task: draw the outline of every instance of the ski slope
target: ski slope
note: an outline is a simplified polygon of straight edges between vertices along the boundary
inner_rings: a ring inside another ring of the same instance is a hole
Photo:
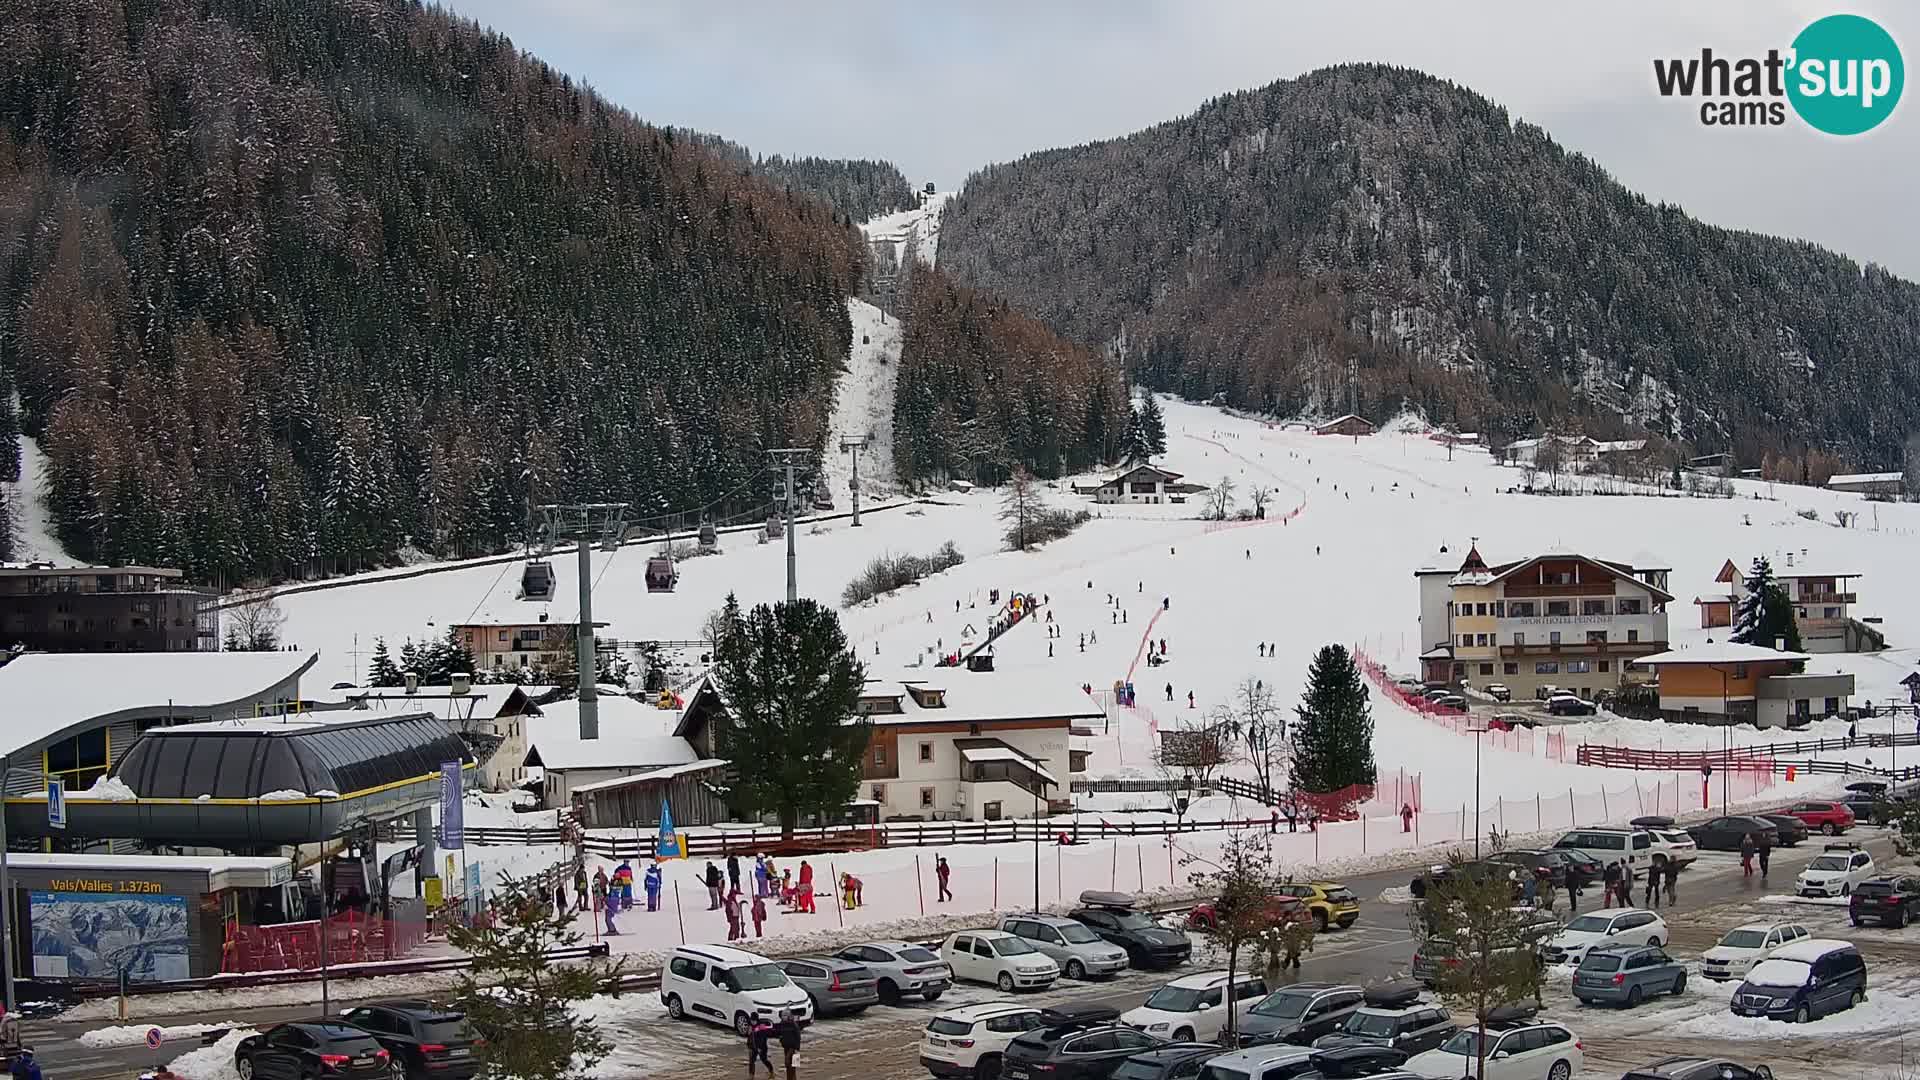
[[[919,206],[872,218],[860,226],[870,242],[893,242],[896,263],[904,263],[910,248],[919,259],[931,265],[936,263],[941,217],[946,205],[954,195],[951,191],[928,196]]]
[[[44,499],[50,483],[48,460],[35,439],[21,434],[18,438],[21,459],[19,483],[6,483],[6,504],[13,516],[14,558],[20,562],[44,561],[60,565],[77,565],[77,561],[68,556],[58,539]]]
[[[866,435],[870,442],[859,456],[862,503],[897,493],[893,457],[893,402],[902,342],[901,321],[871,304],[853,298],[847,302],[853,326],[853,337],[846,370],[839,379],[822,463],[836,506],[848,505],[852,475],[852,455],[840,450],[843,438]]]

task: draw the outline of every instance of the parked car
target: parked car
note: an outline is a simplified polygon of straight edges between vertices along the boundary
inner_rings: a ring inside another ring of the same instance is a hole
[[[1849,904],[1851,923],[1858,928],[1870,919],[1889,927],[1899,929],[1920,914],[1920,877],[1907,875],[1877,877],[1863,881],[1854,887]]]
[[[1776,832],[1776,843],[1783,847],[1791,847],[1808,839],[1811,834],[1809,827],[1800,817],[1786,814],[1762,813],[1753,815],[1774,825]]]
[[[1853,814],[1857,823],[1872,824],[1880,824],[1882,797],[1868,792],[1849,791],[1840,798],[1839,804]]]
[[[1483,689],[1488,696],[1499,702],[1512,702],[1512,691],[1507,685],[1495,682],[1487,684]]]
[[[1562,925],[1550,911],[1538,908],[1515,909],[1522,917],[1514,924],[1519,939],[1497,951],[1526,951],[1533,955],[1537,964],[1544,965],[1543,945],[1561,931]],[[1414,980],[1427,986],[1437,985],[1442,972],[1456,964],[1456,951],[1451,942],[1430,934],[1417,946],[1411,962],[1410,974]]]
[[[1859,848],[1858,844],[1847,842],[1827,843],[1822,854],[1811,861],[1796,879],[1797,895],[1812,897],[1849,896],[1856,885],[1877,876],[1878,872],[1871,854]]]
[[[1242,1018],[1270,992],[1265,977],[1244,972],[1236,974],[1229,988],[1227,971],[1215,970],[1181,977],[1155,990],[1142,1004],[1119,1016],[1123,1023],[1157,1037],[1177,1042],[1198,1041],[1215,1041],[1225,1026],[1229,1013]]]
[[[1613,862],[1622,862],[1639,872],[1652,862],[1657,849],[1652,834],[1645,829],[1611,826],[1591,826],[1568,830],[1552,845],[1558,849],[1576,852],[1603,866]]]
[[[963,1006],[943,1011],[928,1021],[923,1032],[919,1053],[920,1064],[936,1077],[981,1080],[999,1076],[1005,1050],[1015,1037],[1044,1025],[1042,1009],[1011,1001],[996,1001],[980,1004]]]
[[[369,1031],[340,1020],[318,1019],[277,1024],[260,1033],[243,1038],[235,1048],[235,1070],[243,1080],[305,1080],[312,1077],[372,1080],[391,1080],[393,1071],[389,1053]]]
[[[816,1016],[859,1014],[880,1001],[877,979],[871,971],[857,962],[838,957],[802,956],[780,960],[779,966],[793,983],[806,993],[812,1002]]]
[[[1720,981],[1743,978],[1752,967],[1768,957],[1782,947],[1810,936],[1805,928],[1796,923],[1778,922],[1756,922],[1741,925],[1725,933],[1716,945],[1702,954],[1701,973],[1707,979]]]
[[[867,968],[875,977],[877,992],[882,1003],[895,1004],[904,996],[917,995],[930,1002],[938,999],[953,983],[953,970],[940,955],[920,945],[903,941],[872,941],[845,947],[835,954],[836,958],[857,963]]]
[[[1111,1080],[1196,1080],[1206,1062],[1225,1053],[1226,1049],[1218,1045],[1195,1043],[1170,1043],[1133,1054],[1122,1061],[1111,1074]]]
[[[1511,731],[1523,728],[1532,729],[1540,724],[1539,718],[1528,714],[1512,712],[1502,712],[1494,714],[1487,719],[1487,726],[1490,730],[1501,731]]]
[[[1596,858],[1578,850],[1553,848],[1545,852],[1560,862],[1563,876],[1578,874],[1583,881],[1598,881],[1603,875],[1603,864]]]
[[[345,1010],[340,1019],[373,1034],[408,1080],[467,1080],[477,1074],[481,1065],[477,1053],[487,1042],[460,1011],[436,1006],[427,1001],[397,1001]]]
[[[1394,1071],[1408,1059],[1405,1053],[1387,1046],[1358,1044],[1321,1050],[1277,1044],[1235,1050],[1210,1059],[1200,1072],[1200,1080],[1346,1080],[1377,1077]]]
[[[1764,1065],[1746,1066],[1725,1059],[1685,1055],[1662,1059],[1634,1069],[1624,1075],[1622,1080],[1774,1080],[1770,1067]]]
[[[941,955],[956,978],[995,985],[1002,993],[1011,993],[1017,989],[1041,990],[1058,980],[1061,971],[1056,963],[1023,939],[1005,931],[983,930],[958,932],[949,936],[943,944]]]
[[[1299,924],[1313,923],[1313,919],[1305,904],[1295,897],[1272,895],[1265,899],[1267,921],[1275,925],[1288,922]],[[1186,919],[1188,927],[1199,930],[1215,926],[1218,917],[1217,902],[1202,902],[1191,908]]]
[[[1021,915],[1002,918],[1000,929],[1021,937],[1057,964],[1068,979],[1083,980],[1091,976],[1110,976],[1126,969],[1129,960],[1124,949],[1105,941],[1084,924],[1076,920],[1048,915]]]
[[[1423,692],[1421,696],[1426,700],[1430,702],[1437,702],[1440,698],[1451,695],[1455,692],[1451,689],[1443,686],[1431,688]]]
[[[1322,1049],[1353,1045],[1376,1045],[1392,1047],[1411,1056],[1436,1048],[1457,1029],[1446,1010],[1420,996],[1422,988],[1417,982],[1403,981],[1373,987],[1365,991],[1362,1008],[1351,1011],[1338,1029],[1315,1040],[1313,1046]]]
[[[1862,1003],[1866,996],[1867,975],[1864,961],[1852,943],[1832,939],[1808,938],[1782,948],[1753,968],[1730,999],[1733,1014],[1803,1023]]]
[[[1535,689],[1535,699],[1544,702],[1557,695],[1569,693],[1562,688],[1551,684],[1544,684]]]
[[[1160,1046],[1165,1041],[1118,1023],[1114,1009],[1101,1007],[1069,1008],[1042,1012],[1043,1025],[1016,1036],[1003,1053],[1001,1075],[1005,1080],[1108,1080],[1129,1056]]]
[[[1359,898],[1342,884],[1328,881],[1303,882],[1280,885],[1274,890],[1275,895],[1293,897],[1304,905],[1317,930],[1323,932],[1334,926],[1344,929],[1352,926],[1360,916]]]
[[[1569,861],[1551,850],[1535,849],[1515,849],[1495,853],[1487,857],[1486,862],[1517,868],[1523,877],[1532,876],[1538,880],[1538,871],[1545,869],[1547,882],[1554,888],[1564,888]]]
[[[1655,851],[1653,861],[1656,867],[1662,866],[1665,860],[1676,862],[1682,870],[1697,860],[1699,848],[1691,835],[1680,829],[1656,829],[1647,830],[1654,841]]]
[[[1486,1063],[1485,1080],[1568,1080],[1585,1065],[1582,1045],[1566,1025],[1532,1019],[1530,1010],[1495,1009],[1501,1020],[1491,1020],[1484,1035],[1476,1029],[1459,1029],[1437,1048],[1408,1060],[1406,1069],[1430,1080],[1453,1080],[1474,1075],[1484,1039]]]
[[[1437,708],[1454,710],[1464,712],[1468,709],[1468,702],[1464,695],[1457,693],[1448,693],[1432,700],[1432,704]]]
[[[1830,801],[1804,801],[1795,804],[1784,811],[1802,821],[1810,829],[1817,830],[1829,836],[1837,836],[1852,828],[1856,821],[1853,811],[1845,803]]]
[[[1251,1007],[1237,1026],[1238,1045],[1245,1046],[1274,1042],[1286,1042],[1304,1045],[1337,1029],[1362,1002],[1363,992],[1360,986],[1313,982],[1301,982],[1286,986],[1269,994]]]
[[[1765,837],[1777,842],[1776,828],[1772,823],[1760,818],[1748,816],[1725,816],[1692,826],[1685,830],[1694,840],[1699,849],[1705,851],[1740,851],[1744,836],[1753,835],[1758,843]]]
[[[1135,909],[1132,897],[1112,892],[1088,891],[1080,895],[1081,907],[1069,913],[1069,917],[1087,926],[1103,939],[1126,950],[1130,966],[1137,968],[1178,966],[1188,960],[1191,950],[1191,940],[1185,932],[1165,927],[1147,914]]]
[[[1561,693],[1551,696],[1547,701],[1548,714],[1560,716],[1577,716],[1596,715],[1597,709],[1595,705],[1572,694]]]
[[[1627,944],[1659,947],[1671,937],[1663,919],[1655,912],[1642,909],[1604,909],[1574,918],[1543,947],[1543,955],[1548,963],[1579,963],[1589,949],[1602,944]]]
[[[1607,1003],[1635,1007],[1647,996],[1666,993],[1677,996],[1684,993],[1687,975],[1685,966],[1674,960],[1658,946],[1602,944],[1588,949],[1573,977],[1571,989],[1575,997],[1585,1004]]]
[[[805,992],[791,982],[779,966],[764,957],[724,945],[694,945],[675,948],[661,974],[660,999],[674,1020],[691,1017],[733,1028],[744,1038],[756,1018],[772,1022],[786,1009],[803,1025],[813,1021],[812,1002]]]

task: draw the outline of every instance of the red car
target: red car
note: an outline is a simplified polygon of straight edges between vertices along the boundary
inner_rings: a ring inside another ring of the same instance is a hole
[[[1809,801],[1795,804],[1782,813],[1799,819],[1805,823],[1810,831],[1820,831],[1830,836],[1836,836],[1851,828],[1855,823],[1855,813],[1843,803],[1823,801]]]
[[[1313,915],[1299,898],[1273,896],[1266,899],[1267,918],[1271,924],[1278,925],[1287,922],[1311,924]],[[1201,930],[1211,927],[1215,921],[1215,902],[1204,902],[1197,905],[1189,912],[1186,922],[1190,929]]]

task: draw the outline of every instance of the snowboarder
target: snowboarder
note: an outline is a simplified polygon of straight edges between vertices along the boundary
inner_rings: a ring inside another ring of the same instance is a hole
[[[644,887],[646,894],[648,912],[658,911],[661,891],[663,884],[661,867],[657,861],[649,866],[644,876]]]
[[[1170,682],[1167,683],[1165,688],[1166,700],[1170,702],[1173,700],[1173,688]]]
[[[943,856],[937,855],[935,872],[938,892],[937,902],[946,902],[954,899],[949,886],[951,870],[949,865]]]
[[[764,897],[756,894],[752,899],[750,911],[756,939],[764,936],[763,927],[768,915]]]
[[[720,869],[709,859],[702,878],[709,890],[710,905],[708,910],[717,910],[721,905],[722,899],[721,888],[723,880]]]

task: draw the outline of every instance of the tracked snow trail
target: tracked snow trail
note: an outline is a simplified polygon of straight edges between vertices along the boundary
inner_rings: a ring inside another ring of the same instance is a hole
[[[865,435],[870,441],[860,455],[861,496],[866,501],[895,493],[893,403],[903,331],[899,320],[863,300],[847,301],[853,325],[853,337],[846,371],[839,378],[824,456],[824,468],[835,505],[844,505],[849,499],[853,457],[840,451],[842,438]]]

